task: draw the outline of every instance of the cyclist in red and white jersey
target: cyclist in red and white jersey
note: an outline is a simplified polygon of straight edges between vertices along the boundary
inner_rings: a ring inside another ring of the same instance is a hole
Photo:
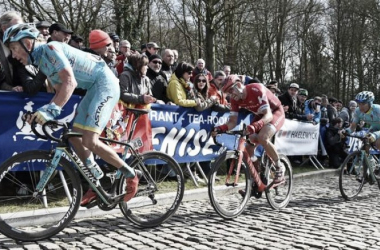
[[[283,167],[280,161],[279,156],[275,147],[271,140],[274,135],[282,126],[285,120],[285,116],[283,108],[279,99],[268,89],[262,83],[256,83],[245,85],[241,81],[237,75],[230,75],[225,79],[225,83],[221,90],[221,91],[230,96],[231,100],[231,110],[228,122],[225,124],[215,127],[212,135],[215,136],[217,132],[224,132],[233,129],[237,124],[239,109],[242,108],[254,113],[254,118],[251,124],[247,126],[246,132],[249,136],[250,141],[261,144],[264,148],[268,156],[273,160],[276,167],[276,175],[274,181],[276,183],[282,182],[284,179]],[[247,144],[247,149],[250,155],[253,155],[255,147]],[[262,192],[264,188],[259,188],[258,192]]]

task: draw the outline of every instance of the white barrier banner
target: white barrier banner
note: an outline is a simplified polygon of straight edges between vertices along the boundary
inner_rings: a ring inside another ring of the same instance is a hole
[[[287,155],[317,155],[318,149],[319,134],[319,130],[320,126],[309,123],[301,122],[293,120],[285,119],[285,122],[281,129],[276,133],[275,140],[275,145],[279,153]]]

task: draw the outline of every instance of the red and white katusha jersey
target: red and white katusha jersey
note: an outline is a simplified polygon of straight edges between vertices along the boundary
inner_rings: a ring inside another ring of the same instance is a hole
[[[244,108],[252,112],[257,115],[262,114],[263,110],[264,110],[270,107],[271,111],[277,110],[281,105],[280,100],[268,89],[264,85],[260,83],[252,83],[254,84],[249,84],[244,87],[246,87],[247,95],[244,100],[235,101],[234,99],[231,99],[231,112],[238,112],[240,108]]]

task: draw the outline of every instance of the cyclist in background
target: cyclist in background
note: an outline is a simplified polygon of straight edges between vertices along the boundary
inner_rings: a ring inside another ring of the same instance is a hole
[[[285,118],[284,110],[279,99],[268,89],[262,83],[256,83],[245,85],[241,81],[237,75],[229,75],[226,79],[221,91],[230,96],[231,104],[231,110],[228,122],[225,124],[215,127],[211,135],[215,137],[218,132],[225,132],[234,128],[237,124],[239,109],[242,108],[254,113],[254,118],[251,124],[247,126],[246,132],[249,136],[250,141],[258,143],[262,145],[266,151],[267,155],[273,160],[276,168],[276,174],[274,180],[275,183],[281,183],[284,179],[284,169],[280,160],[279,156],[275,147],[271,140],[274,135],[282,126],[284,124]],[[247,150],[250,155],[253,156],[255,147],[247,144]],[[258,191],[260,192],[264,191],[265,186],[258,187]]]
[[[370,126],[368,132],[369,139],[371,143],[375,142],[376,147],[380,150],[380,105],[373,103],[375,99],[373,92],[369,91],[362,91],[356,95],[355,100],[358,104],[358,106],[355,110],[353,114],[353,119],[349,128],[345,129],[349,133],[355,132],[357,126],[360,126],[360,122],[363,121]]]
[[[17,24],[7,29],[4,34],[3,41],[10,49],[13,57],[25,65],[34,64],[45,74],[55,89],[55,94],[50,103],[40,108],[29,118],[28,122],[35,121],[42,124],[59,116],[63,107],[69,99],[76,87],[86,89],[87,93],[78,106],[72,130],[81,133],[83,137],[75,137],[70,140],[78,156],[91,171],[96,179],[100,179],[104,175],[94,159],[94,153],[110,164],[118,168],[126,177],[127,188],[124,201],[128,201],[136,195],[141,174],[130,167],[108,146],[99,140],[99,135],[107,124],[113,109],[120,97],[120,91],[118,80],[101,57],[78,50],[64,43],[58,42],[51,42],[47,44],[39,44],[35,41],[39,34],[38,30],[26,24]],[[101,42],[111,45],[112,41],[108,36]]]

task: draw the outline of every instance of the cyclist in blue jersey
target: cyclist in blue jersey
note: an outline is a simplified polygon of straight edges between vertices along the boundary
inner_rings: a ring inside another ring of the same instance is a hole
[[[356,132],[356,128],[360,123],[360,121],[363,121],[370,126],[368,135],[371,143],[375,142],[376,147],[380,149],[380,105],[373,103],[375,99],[373,92],[367,91],[362,91],[356,95],[355,100],[358,104],[358,107],[355,109],[352,122],[349,128],[345,129],[349,133]]]
[[[113,109],[120,97],[120,89],[118,80],[106,64],[100,57],[74,48],[64,43],[56,42],[51,42],[47,44],[39,44],[35,41],[39,34],[38,30],[26,24],[18,24],[6,29],[3,39],[4,44],[8,46],[12,53],[12,57],[18,60],[25,65],[33,64],[37,66],[47,77],[55,89],[55,94],[50,103],[38,109],[28,121],[31,122],[34,118],[37,123],[42,124],[59,116],[62,108],[71,96],[76,87],[88,90],[77,108],[72,130],[83,134],[83,138],[72,138],[70,141],[80,159],[91,171],[96,179],[100,179],[104,174],[95,161],[93,153],[97,155],[110,164],[118,168],[126,177],[127,188],[124,202],[132,199],[136,194],[141,173],[131,168],[108,146],[99,140],[99,135],[107,124]],[[111,45],[112,41],[108,36],[102,42]]]

